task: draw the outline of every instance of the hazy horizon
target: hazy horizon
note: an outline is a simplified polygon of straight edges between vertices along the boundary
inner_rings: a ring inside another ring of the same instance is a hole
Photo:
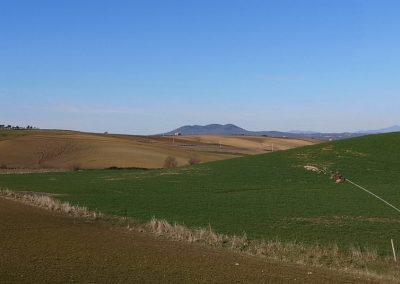
[[[83,129],[61,128],[45,128],[35,125],[25,124],[21,124],[5,123],[0,120],[0,124],[23,127],[30,126],[34,127],[34,129],[47,130],[56,130],[77,131],[99,133],[103,133],[105,132],[115,134],[121,134],[144,135],[154,135],[167,133],[186,126],[207,126],[212,124],[227,125],[225,124],[215,123],[205,124],[199,125],[201,124],[183,124],[179,126],[173,128],[158,132],[150,133],[143,133],[121,132],[117,132],[104,130],[93,130]],[[292,133],[297,133],[295,132],[304,133],[355,133],[359,132],[380,130],[395,127],[400,127],[399,125],[394,125],[386,126],[372,129],[357,129],[349,131],[328,131],[330,130],[322,131],[318,131],[303,129],[289,129],[285,130],[279,129],[248,129],[239,125],[233,124],[233,125],[248,131],[258,132],[267,131],[272,131]],[[231,124],[230,122],[226,124]]]
[[[248,130],[270,130],[287,131],[298,130],[322,132],[349,132],[384,128],[400,124],[400,54],[399,19],[400,3],[396,1],[252,1],[235,0],[231,1],[65,1],[10,1],[0,2],[0,122],[25,126],[29,124],[43,128],[71,129],[84,131],[141,134],[153,134],[166,132],[184,125],[226,124],[231,123]]]

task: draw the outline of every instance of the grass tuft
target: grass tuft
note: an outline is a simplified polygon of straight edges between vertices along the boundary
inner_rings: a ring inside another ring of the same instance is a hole
[[[14,192],[10,190],[6,189],[0,189],[0,196],[20,201],[24,203],[46,209],[52,211],[56,211],[68,214],[69,215],[95,219],[99,218],[103,215],[98,212],[89,211],[86,207],[73,205],[67,202],[62,202],[49,196],[45,194],[29,193],[22,193]]]

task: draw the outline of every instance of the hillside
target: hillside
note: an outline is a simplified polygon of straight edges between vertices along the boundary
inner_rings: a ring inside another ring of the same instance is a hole
[[[263,254],[269,255],[269,249],[276,253],[275,246],[283,248],[280,254],[284,261],[297,262],[342,269],[355,268],[385,275],[398,279],[398,268],[390,258],[392,252],[390,239],[398,248],[400,241],[399,213],[384,203],[349,183],[335,184],[327,174],[305,171],[304,166],[310,165],[329,170],[339,170],[347,178],[373,192],[396,206],[400,207],[398,179],[400,175],[400,132],[391,134],[373,135],[270,153],[243,157],[166,170],[91,170],[34,174],[0,175],[0,187],[23,192],[29,191],[49,193],[59,199],[84,206],[111,215],[128,216],[146,223],[154,217],[190,227],[211,228],[217,232],[230,235],[245,236],[251,240],[267,240],[267,245]]]
[[[389,239],[400,234],[398,213],[383,203],[348,183],[334,184],[327,175],[304,171],[304,165],[325,166],[332,170],[338,169],[347,177],[379,195],[396,206],[400,206],[398,183],[400,164],[400,133],[390,134],[365,136],[360,138],[322,144],[268,154],[252,156],[208,163],[174,170],[130,171],[90,171],[25,175],[0,175],[0,186],[13,189],[28,190],[61,194],[62,199],[87,205],[91,208],[112,214],[124,214],[143,220],[148,220],[154,216],[192,226],[206,226],[210,225],[218,231],[231,234],[242,234],[244,230],[249,237],[273,239],[277,238],[287,241],[295,240],[310,243],[337,243],[342,247],[358,246],[375,248],[381,253],[390,253]]]
[[[320,143],[320,141],[312,139],[281,138],[256,136],[245,136],[211,135],[186,135],[184,136],[179,136],[179,141],[189,143],[200,143],[204,145],[214,145],[218,150],[227,151],[230,149],[234,149],[236,153],[247,154],[259,154],[263,153],[290,149]]]
[[[257,154],[271,151],[271,143],[275,144],[275,150],[297,147],[316,143],[317,141],[294,140],[284,139],[275,139],[271,142],[265,137],[252,138],[254,143],[248,143],[248,137],[231,138],[234,143],[225,143],[226,137],[221,138],[215,137],[221,143],[202,138],[201,136],[191,139],[179,137],[145,136],[99,134],[70,131],[40,130],[0,130],[0,167],[4,169],[9,168],[50,169],[70,169],[74,168],[95,169],[102,169],[112,167],[127,168],[131,167],[142,168],[162,168],[167,156],[175,157],[179,166],[188,165],[190,158],[202,162],[221,160],[248,154]]]
[[[161,168],[167,156],[175,157],[179,165],[187,164],[190,158],[194,157],[204,162],[235,157],[229,153],[215,153],[194,147],[190,149],[181,147],[170,139],[158,137],[98,134],[69,131],[7,131],[0,132],[0,166],[11,168],[33,168],[70,169],[75,167],[97,169],[113,167]]]

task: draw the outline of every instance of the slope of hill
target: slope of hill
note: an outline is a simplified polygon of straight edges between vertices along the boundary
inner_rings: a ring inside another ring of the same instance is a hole
[[[214,162],[172,170],[136,171],[90,171],[63,173],[40,174],[36,175],[0,176],[0,186],[23,190],[58,193],[62,199],[87,205],[91,208],[112,214],[124,214],[143,220],[147,220],[154,216],[191,226],[211,226],[220,232],[231,234],[242,234],[244,230],[252,238],[281,239],[285,241],[295,240],[310,243],[336,243],[345,248],[356,246],[375,248],[381,253],[390,253],[389,239],[400,234],[398,223],[399,214],[383,203],[348,183],[336,184],[329,179],[329,175],[312,173],[305,170],[304,165],[313,165],[341,171],[346,177],[372,191],[396,206],[400,206],[398,183],[400,164],[400,133],[375,135],[293,149],[269,154],[252,156]]]
[[[167,156],[175,157],[179,165],[186,165],[189,159],[194,157],[203,162],[231,158],[237,156],[227,153],[218,153],[194,147],[180,147],[178,143],[167,138],[123,135],[108,135],[67,131],[7,131],[0,133],[0,165],[4,168],[39,168],[68,169],[76,167],[96,169],[114,167],[161,168]]]
[[[217,135],[200,135],[194,136],[188,135],[179,137],[180,141],[186,141],[189,143],[203,143],[209,145],[215,145],[221,149],[232,147],[241,153],[250,154],[259,154],[269,152],[284,150],[320,143],[320,141],[312,139],[281,138],[274,137],[252,136],[239,136]]]
[[[142,168],[162,168],[167,156],[175,157],[179,166],[187,165],[190,159],[203,162],[225,159],[250,154],[256,154],[270,151],[271,147],[267,138],[258,137],[254,138],[254,143],[248,143],[247,137],[241,137],[235,138],[236,143],[225,143],[226,137],[221,137],[222,145],[208,139],[204,140],[200,136],[195,139],[179,137],[143,136],[99,134],[69,131],[9,130],[2,130],[0,134],[0,168],[61,169],[79,168],[94,169],[114,167],[125,168],[131,167]],[[274,139],[275,150],[290,148],[317,143],[303,140]]]

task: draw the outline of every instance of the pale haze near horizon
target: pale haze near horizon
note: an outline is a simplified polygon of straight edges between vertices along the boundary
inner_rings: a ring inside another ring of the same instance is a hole
[[[162,133],[187,124],[232,123],[249,130],[298,130],[336,132],[383,128],[400,123],[400,36],[400,3],[396,1],[59,1],[10,1],[0,2],[0,124],[34,125],[43,128],[69,129],[100,132],[106,131],[118,133],[149,134]]]

